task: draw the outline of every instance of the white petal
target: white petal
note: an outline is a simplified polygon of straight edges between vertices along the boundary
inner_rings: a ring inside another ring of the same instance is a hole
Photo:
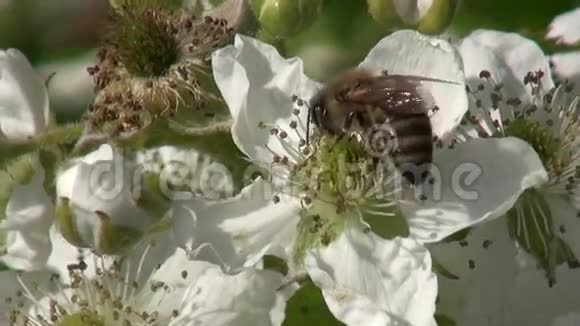
[[[481,31],[477,34],[473,34],[461,41],[457,47],[463,59],[466,78],[469,86],[471,90],[476,90],[482,83],[486,88],[478,92],[476,97],[482,101],[482,107],[487,108],[492,107],[491,94],[494,88],[478,76],[484,70],[490,73],[492,80],[503,84],[502,92],[509,98],[518,98],[524,103],[529,103],[531,96],[523,83],[523,77],[514,73],[508,62],[506,62],[501,53],[497,54],[486,43],[480,42],[478,36],[496,32],[483,32]]]
[[[276,138],[270,135],[270,130],[274,125],[287,131],[289,135],[288,140],[294,148],[298,148],[298,139],[288,125],[290,121],[298,119],[292,113],[293,107],[292,94],[307,101],[313,96],[319,86],[303,74],[303,62],[298,58],[285,59],[281,57],[273,46],[261,42],[252,38],[241,35],[236,35],[234,44],[214,52],[212,60],[213,73],[217,84],[228,106],[234,120],[232,128],[232,137],[239,148],[253,160],[263,162],[271,162],[272,155],[265,147],[266,143],[275,152],[281,156],[288,152]],[[307,109],[304,105],[301,111],[300,119],[305,127]],[[257,128],[260,122],[268,124],[269,128]]]
[[[203,201],[193,200],[182,204],[178,203],[174,208],[175,229],[177,242],[181,245],[194,249],[207,244],[213,247],[214,251],[207,249],[201,251],[197,259],[204,259],[218,263],[223,263],[229,267],[251,266],[267,253],[275,254],[282,257],[287,257],[296,234],[296,229],[299,218],[300,205],[293,198],[281,196],[281,201],[275,205],[272,199],[270,185],[261,179],[257,179],[254,183],[243,189],[241,193],[234,198],[219,202],[210,203]],[[216,252],[220,259],[216,261]]]
[[[0,50],[0,133],[10,138],[24,138],[38,134],[44,131],[47,127],[49,116],[49,98],[43,81],[40,77],[34,70],[24,55],[19,51],[15,49],[11,49],[4,51]]]
[[[409,218],[411,234],[421,241],[429,242],[438,241],[457,231],[477,223],[501,216],[510,209],[524,190],[547,181],[547,174],[536,152],[527,143],[516,138],[500,138],[476,139],[457,145],[452,149],[446,149],[435,152],[432,173],[436,183],[425,187],[428,200],[414,202],[410,205],[405,204],[401,206]]]
[[[138,294],[136,300],[136,305],[140,307],[145,311],[159,311],[162,319],[169,320],[173,310],[179,307],[189,285],[193,282],[195,282],[209,269],[215,268],[215,266],[209,263],[189,260],[186,254],[183,250],[175,250],[173,254],[165,260],[154,260],[161,265],[159,268],[154,270],[153,274],[148,278],[144,280],[140,277],[141,282],[148,281]],[[158,282],[161,282],[170,287],[170,291],[157,291],[150,286]]]
[[[188,288],[182,301],[178,317],[171,321],[170,326],[204,325],[221,326],[242,326],[246,325],[259,326],[265,326],[274,325],[270,316],[273,309],[284,309],[276,304],[276,289],[282,285],[282,275],[269,271],[246,269],[238,274],[230,276],[222,273],[218,267],[206,269]]]
[[[572,312],[574,313],[570,313],[554,318],[551,324],[551,326],[575,326],[580,325],[580,313],[578,312]]]
[[[510,33],[488,30],[476,30],[467,37],[464,41],[471,42],[484,47],[490,50],[501,64],[499,69],[507,69],[507,73],[514,79],[522,83],[524,78],[528,72],[540,70],[545,73],[542,84],[544,90],[549,90],[555,86],[550,76],[550,72],[549,63],[542,50],[536,43],[531,40],[527,39],[516,33]],[[477,68],[484,62],[472,61],[469,62],[465,61],[465,68],[466,72],[474,73],[478,75],[481,70],[477,71]],[[463,41],[459,48],[464,58],[467,56],[462,52]],[[512,83],[512,79],[504,81],[504,84]],[[489,69],[489,67],[482,67],[482,69]]]
[[[570,45],[576,43],[580,40],[580,8],[561,14],[555,17],[550,24],[547,32],[545,38],[556,40],[557,43]]]
[[[367,234],[354,227],[347,229],[343,235],[327,247],[310,251],[307,255],[305,263],[309,276],[322,290],[327,305],[336,318],[348,325],[412,325],[417,326],[434,325],[435,298],[437,293],[437,279],[431,271],[431,259],[428,251],[410,238],[396,238],[392,240],[385,240],[371,233]]]
[[[506,219],[498,219],[474,228],[465,239],[465,243],[454,242],[437,244],[432,250],[433,259],[448,271],[460,279],[452,279],[443,276],[439,276],[439,302],[437,306],[437,312],[453,318],[457,325],[483,326],[492,325],[500,325],[503,318],[503,308],[506,302],[505,298],[516,275],[517,268],[516,261],[516,250],[513,242],[508,234]]]
[[[550,56],[550,61],[552,64],[553,73],[561,80],[563,81],[567,80],[574,83],[576,91],[580,89],[580,51],[575,51],[571,52],[563,53],[558,53]]]
[[[533,269],[526,270],[517,277],[511,288],[511,294],[507,296],[509,301],[505,307],[507,313],[505,325],[521,325],[540,326],[549,325],[554,318],[563,314],[575,311],[576,312],[580,311],[578,304],[578,293],[580,293],[580,274],[577,269],[569,269],[567,265],[562,265],[556,269],[557,283],[550,289],[543,270]]]
[[[53,218],[54,207],[51,199],[44,190],[44,171],[38,162],[35,162],[35,174],[30,183],[16,186],[8,202],[6,209],[6,219],[0,223],[0,231],[6,232],[6,246],[7,254],[0,257],[0,261],[14,269],[23,270],[37,270],[44,266],[51,250],[51,244],[48,237]]]
[[[417,75],[415,76],[434,78],[457,83],[459,85],[437,82],[423,82],[427,91],[431,93],[439,110],[431,116],[434,134],[441,137],[450,132],[459,122],[467,110],[468,106],[462,63],[459,54],[451,44],[444,40],[426,36],[414,31],[404,30],[394,33],[384,38],[371,50],[366,58],[359,66],[378,71],[387,70],[389,74]]]

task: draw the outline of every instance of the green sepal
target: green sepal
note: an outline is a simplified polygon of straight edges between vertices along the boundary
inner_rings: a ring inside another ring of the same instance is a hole
[[[112,224],[109,216],[102,212],[96,210],[95,214],[101,221],[98,238],[98,242],[95,248],[98,254],[105,255],[121,255],[125,253],[141,240],[144,236],[144,232],[140,230],[124,226],[117,226]]]
[[[64,239],[68,241],[71,245],[82,248],[88,247],[88,245],[82,238],[76,226],[74,214],[72,209],[70,206],[70,202],[68,198],[62,197],[64,198],[59,198],[57,203],[55,207],[55,215],[57,226],[60,232]]]
[[[309,325],[334,326],[345,325],[337,320],[335,318],[329,310],[325,302],[320,289],[317,287],[309,280],[288,300],[286,307],[286,318],[282,325],[285,326],[300,326]]]
[[[161,182],[158,174],[147,172],[143,174],[139,196],[136,201],[137,205],[145,210],[149,215],[161,220],[170,208],[171,203],[167,197],[163,194],[161,187]]]

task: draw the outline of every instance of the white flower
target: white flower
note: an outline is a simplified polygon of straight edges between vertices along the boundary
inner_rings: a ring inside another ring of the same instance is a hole
[[[46,130],[49,120],[49,100],[46,88],[42,79],[34,70],[24,55],[19,51],[15,49],[9,49],[7,50],[0,50],[0,135],[13,139],[24,139],[39,134]]]
[[[109,145],[105,144],[100,146],[97,150],[73,161],[67,166],[60,169],[56,179],[56,188],[58,201],[57,210],[57,219],[60,231],[73,244],[80,247],[92,248],[103,254],[118,254],[138,241],[154,223],[158,222],[164,215],[163,202],[156,202],[143,195],[147,189],[140,189],[143,176],[134,164],[117,152]]]
[[[503,219],[497,219],[474,228],[461,242],[453,242],[437,245],[432,251],[433,257],[456,277],[439,277],[439,288],[437,312],[451,318],[458,325],[486,326],[491,325],[503,326],[518,325],[540,326],[547,325],[558,316],[572,312],[580,313],[577,294],[580,289],[580,275],[577,269],[570,269],[565,264],[556,268],[557,282],[552,287],[547,283],[545,272],[537,268],[535,259],[515,247],[507,231],[507,222]]]
[[[0,223],[0,232],[5,233],[5,241],[0,258],[0,262],[13,269],[20,270],[37,270],[44,266],[52,249],[48,236],[49,229],[53,222],[54,214],[54,206],[51,199],[46,192],[44,186],[45,178],[44,171],[36,158],[22,160],[23,169],[30,169],[31,178],[26,184],[17,184],[11,192],[5,211],[5,217]]]
[[[232,136],[239,148],[259,167],[274,167],[273,180],[257,179],[234,198],[213,204],[196,200],[175,207],[177,241],[204,258],[219,261],[231,267],[253,265],[267,253],[284,257],[297,272],[303,268],[322,290],[331,312],[342,321],[353,325],[360,321],[375,323],[412,322],[417,325],[434,325],[433,309],[436,292],[436,280],[430,271],[431,261],[421,242],[436,241],[472,224],[504,213],[522,191],[546,176],[539,161],[533,162],[533,156],[517,171],[508,171],[507,167],[520,162],[522,158],[536,154],[525,143],[513,139],[476,141],[437,151],[434,160],[443,180],[448,180],[467,158],[479,163],[484,173],[468,189],[479,194],[479,200],[468,200],[449,182],[444,182],[440,194],[441,200],[429,198],[422,202],[405,200],[374,200],[370,187],[360,198],[345,192],[333,197],[332,192],[312,192],[300,187],[317,177],[320,170],[299,170],[318,158],[320,165],[314,169],[338,164],[340,153],[357,152],[356,141],[351,138],[331,148],[328,138],[313,133],[310,146],[305,142],[307,110],[303,100],[309,100],[321,86],[303,75],[300,59],[282,59],[273,47],[244,36],[237,36],[234,45],[215,52],[213,58],[214,76],[234,118]],[[380,41],[359,66],[378,71],[386,70],[391,74],[407,74],[447,80],[458,84],[425,83],[424,87],[431,93],[439,110],[431,114],[434,135],[442,139],[454,129],[468,107],[461,61],[453,47],[445,41],[426,37],[412,31],[400,31]],[[365,273],[350,273],[344,266],[364,266]],[[407,222],[412,236],[420,241],[397,237],[406,234]],[[364,173],[357,176],[373,185],[373,180]],[[473,165],[467,165],[460,173],[473,172]],[[388,240],[369,232],[369,223],[373,232],[385,236],[389,232]],[[404,211],[407,221],[401,219],[397,207]],[[490,190],[501,179],[503,187]],[[324,173],[340,173],[328,167]],[[358,158],[364,161],[366,156],[363,152]],[[285,187],[297,185],[291,192]]]
[[[50,274],[51,266],[43,273],[33,273],[16,274],[12,272],[0,273],[0,279],[5,297],[19,292],[24,294],[10,296],[7,302],[10,306],[9,315],[13,325],[47,324],[52,325],[106,325],[110,326],[141,325],[168,325],[175,326],[198,325],[280,325],[273,316],[283,314],[286,302],[277,297],[275,291],[281,284],[282,276],[274,272],[248,268],[235,275],[224,275],[218,266],[207,263],[188,260],[182,250],[177,250],[168,237],[157,239],[138,248],[129,256],[116,259],[103,258],[87,253],[80,259],[65,252],[55,258],[61,265],[54,274]],[[59,248],[75,252],[55,231],[51,238]]]
[[[580,8],[561,14],[555,17],[550,24],[547,32],[545,37],[548,39],[555,40],[559,44],[565,44],[570,45],[576,43],[580,40]]]
[[[547,58],[535,43],[516,34],[479,30],[461,41],[458,47],[464,61],[466,74],[471,92],[471,102],[463,137],[493,136],[496,140],[514,137],[526,142],[536,150],[546,172],[546,177],[542,182],[534,184],[520,196],[504,217],[476,227],[462,241],[439,245],[433,249],[434,258],[459,279],[441,279],[439,312],[448,315],[461,325],[548,325],[551,319],[577,303],[575,298],[558,295],[559,291],[574,286],[571,276],[578,275],[580,249],[578,212],[580,205],[579,178],[580,128],[578,117],[578,97],[566,83],[556,87],[551,77]],[[520,295],[518,299],[513,299],[522,288],[534,289],[535,295]],[[520,163],[515,163],[509,172],[514,172],[530,158],[522,157]],[[541,308],[537,308],[532,298],[541,298]],[[542,308],[551,303],[561,308]],[[524,261],[528,266],[525,272],[521,272]]]

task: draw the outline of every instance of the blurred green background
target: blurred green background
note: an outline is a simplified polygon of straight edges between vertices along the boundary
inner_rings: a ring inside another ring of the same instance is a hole
[[[68,120],[77,118],[91,100],[92,92],[91,82],[85,70],[94,58],[94,48],[98,46],[100,32],[107,18],[108,0],[0,0],[0,48],[19,48],[47,78],[52,72],[56,73],[50,84],[52,107],[59,120]],[[326,0],[324,13],[311,27],[286,42],[285,47],[287,56],[299,56],[303,58],[308,75],[319,80],[324,80],[341,70],[356,65],[376,42],[390,32],[373,21],[368,14],[365,0]],[[580,0],[462,0],[457,14],[446,34],[451,37],[460,37],[479,27],[518,32],[538,41],[548,53],[563,50],[543,40],[546,28],[553,17],[580,5]]]

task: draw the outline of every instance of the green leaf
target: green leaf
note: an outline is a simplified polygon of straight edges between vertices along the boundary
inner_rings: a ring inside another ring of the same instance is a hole
[[[327,307],[321,292],[311,281],[307,281],[294,295],[288,302],[286,308],[286,318],[282,325],[285,326],[305,326],[309,325],[326,326],[339,326],[344,324],[334,318],[334,317]]]

